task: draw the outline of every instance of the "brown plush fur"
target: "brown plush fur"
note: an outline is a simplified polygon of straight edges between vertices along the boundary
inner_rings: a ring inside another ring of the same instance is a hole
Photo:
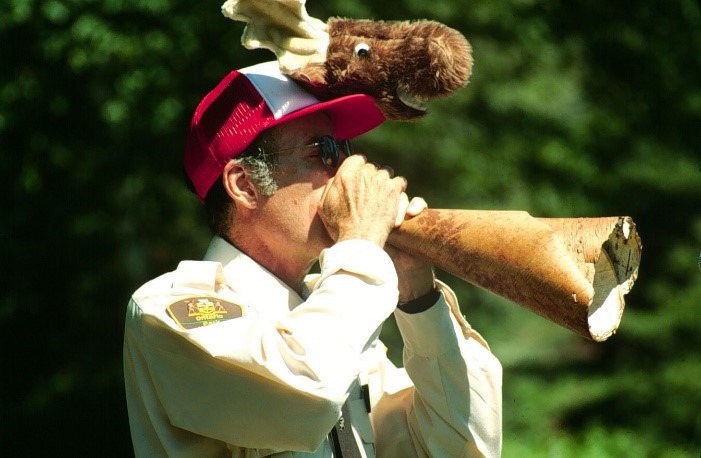
[[[319,98],[325,100],[352,93],[365,93],[375,98],[378,106],[389,120],[412,120],[426,115],[426,110],[412,108],[401,101],[397,92],[403,92],[422,102],[447,96],[467,84],[472,68],[471,47],[463,35],[457,31],[435,21],[385,21],[353,20],[333,18],[328,21],[330,41],[325,63],[308,65],[290,75]],[[360,43],[367,44],[366,51],[355,52]]]

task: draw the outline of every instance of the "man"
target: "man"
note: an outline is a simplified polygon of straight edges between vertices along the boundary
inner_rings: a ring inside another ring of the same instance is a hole
[[[499,456],[501,445],[501,367],[481,337],[463,320],[452,290],[434,278],[431,266],[385,245],[392,228],[425,208],[424,201],[405,197],[406,181],[350,152],[347,140],[380,125],[384,119],[368,95],[352,95],[321,103],[278,72],[275,61],[230,73],[199,105],[193,117],[185,153],[185,168],[195,192],[204,201],[215,236],[203,261],[182,261],[177,269],[145,284],[133,296],[127,311],[124,352],[126,394],[136,456],[313,456],[317,457],[384,456]],[[404,343],[404,370],[392,366],[378,337],[380,325],[394,312]],[[321,273],[306,275],[318,258]]]

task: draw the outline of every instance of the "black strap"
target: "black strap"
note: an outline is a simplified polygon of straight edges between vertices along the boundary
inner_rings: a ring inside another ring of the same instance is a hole
[[[420,313],[427,310],[437,303],[442,293],[436,289],[432,289],[429,293],[407,302],[399,303],[397,307],[402,311],[409,314],[413,314]]]
[[[329,437],[335,458],[362,458],[358,445],[353,434],[347,402],[342,407],[342,415],[330,433]]]

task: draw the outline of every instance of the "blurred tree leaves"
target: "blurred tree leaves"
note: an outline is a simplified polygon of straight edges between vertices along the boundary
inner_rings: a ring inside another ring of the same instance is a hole
[[[592,344],[488,293],[446,277],[459,294],[465,315],[486,336],[505,367],[505,457],[698,456],[701,430],[701,277],[695,264],[701,244],[701,10],[694,0],[673,3],[649,0],[630,5],[595,0],[494,2],[461,0],[374,2],[334,1],[307,3],[310,15],[384,19],[432,18],[464,32],[474,47],[475,67],[469,86],[451,98],[432,104],[430,116],[414,124],[389,123],[357,141],[357,148],[409,178],[411,194],[424,195],[433,207],[525,210],[536,216],[571,217],[627,214],[636,218],[645,248],[638,284],[630,295],[619,333],[603,344]],[[180,158],[189,116],[202,96],[229,70],[273,58],[269,51],[245,51],[239,43],[243,25],[224,19],[219,12],[220,2],[187,2],[180,0],[9,0],[0,7],[0,169],[5,184],[0,242],[5,266],[0,281],[0,337],[7,360],[1,384],[3,409],[0,448],[3,455],[82,455],[99,449],[117,457],[131,454],[121,375],[121,337],[124,308],[131,291],[149,278],[175,267],[179,259],[199,257],[209,239],[199,202],[182,187]],[[398,359],[396,328],[389,322],[383,334],[393,356]]]

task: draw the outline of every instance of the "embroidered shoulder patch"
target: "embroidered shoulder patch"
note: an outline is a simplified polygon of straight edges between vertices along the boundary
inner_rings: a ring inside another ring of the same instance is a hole
[[[172,319],[184,330],[211,325],[232,319],[242,317],[244,313],[244,308],[240,305],[225,301],[218,298],[202,296],[203,297],[192,297],[175,302],[168,306],[167,310]]]

